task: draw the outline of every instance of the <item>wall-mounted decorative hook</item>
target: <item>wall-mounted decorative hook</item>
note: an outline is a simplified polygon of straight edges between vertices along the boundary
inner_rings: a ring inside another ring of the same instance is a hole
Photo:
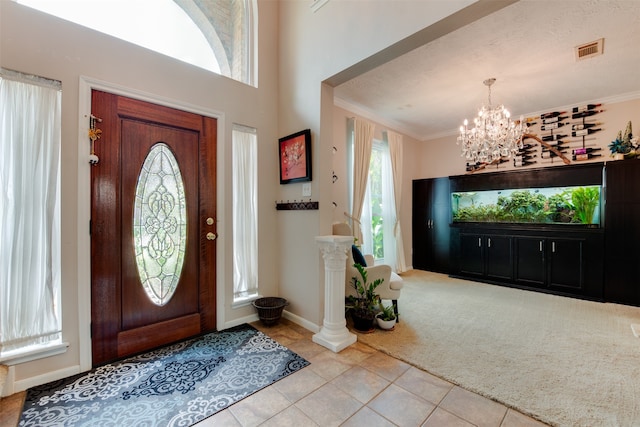
[[[89,162],[91,165],[95,165],[99,162],[99,158],[95,153],[95,141],[101,138],[102,130],[96,127],[96,122],[101,122],[103,120],[91,114],[89,118],[89,125],[88,136],[90,140],[90,149]]]

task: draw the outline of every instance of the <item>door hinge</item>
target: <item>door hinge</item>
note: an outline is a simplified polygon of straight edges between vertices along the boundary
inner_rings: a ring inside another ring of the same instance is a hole
[[[89,223],[89,235],[93,234],[92,233],[92,220],[90,220]]]

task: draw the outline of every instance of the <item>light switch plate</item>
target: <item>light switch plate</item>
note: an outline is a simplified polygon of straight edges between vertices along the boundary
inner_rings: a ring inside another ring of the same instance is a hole
[[[311,184],[309,183],[304,183],[302,186],[302,195],[303,197],[307,197],[311,196]]]

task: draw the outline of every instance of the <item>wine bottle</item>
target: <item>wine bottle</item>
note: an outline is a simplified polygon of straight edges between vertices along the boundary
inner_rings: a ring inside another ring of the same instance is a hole
[[[530,127],[537,124],[538,123],[534,121],[532,122],[525,122],[525,125],[528,127]]]
[[[580,130],[590,128],[602,124],[602,122],[596,122],[594,123],[590,123],[576,124],[572,125],[572,130]]]
[[[544,119],[543,120],[543,124],[549,124],[559,122],[559,121],[567,119],[569,116],[555,116],[555,117]]]
[[[559,128],[569,124],[568,122],[566,123],[555,123],[544,125],[541,126],[541,130],[550,130]]]
[[[580,148],[572,150],[572,154],[574,155],[578,155],[591,153],[602,150],[600,149],[602,148],[585,147],[587,148]]]
[[[600,154],[586,153],[582,154],[578,154],[572,155],[572,160],[576,161],[580,161],[587,160],[601,156]]]
[[[575,137],[583,136],[592,134],[601,130],[603,130],[600,128],[596,129],[592,129],[588,128],[590,129],[585,129],[574,131],[572,131],[572,136]]]
[[[517,161],[515,158],[514,160],[514,167],[521,167],[535,164],[537,162],[533,161]]]
[[[557,112],[553,112],[545,113],[541,114],[540,117],[541,119],[545,119],[554,117],[559,116],[562,114],[566,114],[567,113],[566,111],[560,112],[555,111]]]
[[[544,147],[542,148],[542,152],[546,152],[552,150],[550,149],[561,150],[565,150],[569,148],[567,145],[553,145],[549,147],[551,148]]]
[[[575,119],[587,117],[603,112],[605,110],[586,110],[588,111],[584,111],[572,114],[572,119]]]
[[[574,113],[578,113],[594,109],[601,106],[602,104],[598,103],[600,104],[589,104],[576,107],[573,107],[572,112]]]
[[[517,162],[523,162],[531,160],[537,156],[533,155],[523,156],[517,155],[519,156],[515,156],[514,159]]]
[[[563,134],[556,134],[554,135],[543,136],[542,139],[542,140],[546,142],[547,141],[556,141],[564,138],[568,136],[569,135]]]
[[[546,159],[557,157],[559,157],[559,155],[552,151],[546,151],[541,153],[541,158]],[[560,151],[561,154],[566,154],[566,151]]]

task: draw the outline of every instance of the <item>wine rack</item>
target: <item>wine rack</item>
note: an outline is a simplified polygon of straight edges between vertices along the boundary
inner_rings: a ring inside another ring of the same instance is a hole
[[[601,131],[603,123],[597,116],[603,111],[602,104],[598,103],[573,107],[564,111],[555,111],[543,113],[539,116],[524,118],[528,130],[527,133],[535,135],[540,131],[540,147],[539,152],[536,144],[527,144],[526,139],[523,148],[510,159],[504,158],[491,162],[485,163],[466,164],[466,171],[471,173],[491,168],[499,169],[504,164],[511,161],[514,168],[521,168],[537,164],[546,165],[554,164],[558,162],[568,164],[572,161],[586,161],[600,157],[602,148],[596,146],[594,134]]]
[[[536,146],[532,144],[523,144],[523,148],[519,150],[517,154],[513,158],[513,167],[518,168],[523,167],[535,164],[538,162],[533,159],[537,158],[536,150]]]
[[[596,116],[603,111],[602,104],[589,104],[575,107],[568,111],[556,111],[540,114],[541,123],[540,128],[543,133],[542,139],[561,154],[568,157],[573,161],[585,161],[600,157],[601,149],[591,142],[596,138],[591,136],[602,130],[602,122],[598,121]],[[541,163],[550,164],[561,160],[557,154],[546,147],[541,146]]]

